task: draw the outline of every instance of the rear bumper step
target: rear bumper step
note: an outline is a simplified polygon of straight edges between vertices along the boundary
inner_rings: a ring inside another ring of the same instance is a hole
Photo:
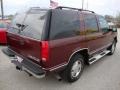
[[[19,68],[19,70],[25,71],[31,75],[37,78],[41,78],[45,77],[45,72],[42,68],[42,67],[39,66],[32,62],[28,60],[24,60],[21,62],[17,61],[17,58],[13,57],[15,58],[11,58],[11,62],[16,65],[17,68]]]

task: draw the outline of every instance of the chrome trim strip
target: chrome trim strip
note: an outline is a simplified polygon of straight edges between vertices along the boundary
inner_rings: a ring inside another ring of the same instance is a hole
[[[63,63],[61,64],[60,64],[51,68],[48,69],[51,71],[53,71],[62,67],[67,66],[67,63]]]
[[[89,55],[89,49],[87,48],[83,48],[78,50],[77,50],[71,54],[67,64],[71,61],[70,60],[74,54],[82,50],[87,50],[87,51]]]

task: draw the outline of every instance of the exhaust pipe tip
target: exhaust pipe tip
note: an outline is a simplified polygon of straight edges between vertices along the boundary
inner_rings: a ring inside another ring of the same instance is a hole
[[[16,70],[21,70],[21,68],[17,66],[16,65]]]
[[[58,81],[62,81],[62,79],[60,75],[59,74],[55,74],[55,78],[56,77]]]
[[[62,81],[62,78],[59,78],[58,81]]]

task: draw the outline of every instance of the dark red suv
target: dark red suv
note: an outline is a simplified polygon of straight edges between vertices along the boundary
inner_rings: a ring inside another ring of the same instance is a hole
[[[11,62],[15,64],[17,69],[26,71],[28,73],[38,78],[40,78],[44,76],[49,72],[53,72],[58,73],[68,81],[71,82],[78,80],[83,70],[85,64],[89,65],[100,59],[102,57],[108,54],[111,55],[114,53],[117,41],[117,29],[115,28],[110,29],[106,21],[103,16],[99,15],[98,15],[92,11],[79,9],[75,8],[65,7],[58,7],[55,9],[50,9],[32,8],[28,11],[26,13],[18,14],[15,16],[9,29],[7,34],[8,46],[9,52],[10,50],[13,54],[14,52],[14,57],[13,57]]]

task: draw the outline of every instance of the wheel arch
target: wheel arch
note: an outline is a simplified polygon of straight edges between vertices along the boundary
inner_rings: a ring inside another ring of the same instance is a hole
[[[68,63],[68,65],[71,60],[71,58],[78,54],[82,55],[84,59],[85,64],[89,65],[88,61],[89,63],[89,49],[87,48],[82,48],[84,49],[80,49],[75,51],[70,55]]]

